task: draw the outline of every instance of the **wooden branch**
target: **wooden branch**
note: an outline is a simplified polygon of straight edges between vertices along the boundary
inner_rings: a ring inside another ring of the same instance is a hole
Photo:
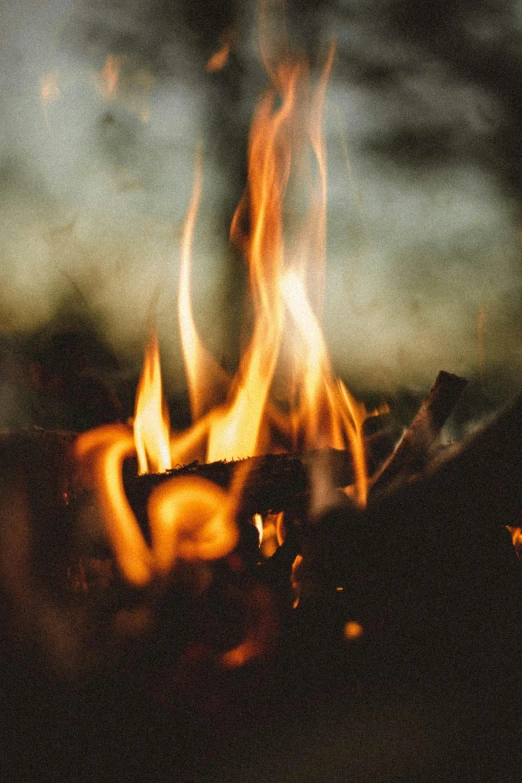
[[[468,381],[456,375],[441,371],[427,397],[393,453],[383,467],[379,477],[373,486],[372,492],[377,493],[394,482],[401,477],[414,475],[425,468],[431,456],[436,439],[459,398]]]

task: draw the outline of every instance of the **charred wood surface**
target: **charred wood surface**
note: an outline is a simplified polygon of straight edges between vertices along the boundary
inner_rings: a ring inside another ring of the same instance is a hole
[[[467,384],[466,380],[456,375],[441,371],[437,377],[433,386],[414,419],[404,434],[396,449],[383,466],[379,477],[373,487],[374,492],[378,491],[405,475],[415,475],[424,469],[432,457],[434,447],[441,430],[456,404]]]
[[[220,783],[304,779],[330,782],[341,779],[436,783],[443,779],[480,783],[517,780],[520,768],[512,756],[518,745],[522,629],[520,566],[503,525],[521,523],[522,397],[491,424],[462,445],[442,450],[421,470],[376,491],[365,511],[356,511],[347,503],[294,530],[270,561],[243,571],[224,561],[211,566],[211,581],[205,570],[181,570],[162,593],[126,591],[118,583],[109,562],[96,565],[96,573],[81,573],[72,606],[59,593],[59,580],[50,575],[65,559],[70,546],[60,543],[75,522],[77,487],[68,482],[67,459],[74,435],[37,432],[0,438],[1,536],[12,554],[25,541],[31,562],[2,555],[2,620],[7,616],[19,635],[30,635],[30,644],[13,648],[0,643],[0,682],[4,696],[0,737],[9,783],[55,779],[106,782],[122,779]],[[241,639],[250,609],[248,601],[260,585],[269,589],[279,637],[268,657],[236,670],[222,670],[215,657]],[[257,494],[245,514],[265,501],[267,510],[308,491],[306,471],[300,460],[287,454],[253,459],[252,477],[267,482],[266,498]],[[228,487],[235,463],[218,463],[213,466],[189,466],[185,468]],[[297,550],[304,556],[300,572],[294,575],[301,601],[295,611],[289,603],[289,572]],[[127,490],[147,498],[159,477],[130,477]],[[343,626],[349,620],[360,623],[363,635],[352,642],[343,638]],[[350,462],[341,454],[340,476],[350,476]],[[25,737],[24,753],[19,752],[19,737]]]

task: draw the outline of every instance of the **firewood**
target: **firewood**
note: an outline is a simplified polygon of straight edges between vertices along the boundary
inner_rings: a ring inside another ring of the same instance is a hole
[[[269,454],[238,461],[219,461],[211,463],[196,462],[158,474],[136,475],[134,461],[127,463],[124,478],[125,489],[131,505],[141,522],[146,518],[146,504],[153,489],[161,483],[178,476],[195,475],[209,480],[225,488],[229,487],[238,465],[247,466],[248,476],[242,494],[239,515],[240,519],[248,519],[256,513],[265,514],[269,512],[286,511],[289,517],[304,518],[308,510],[310,488],[307,464],[317,456],[318,452],[308,452],[300,455],[291,453]],[[322,453],[332,472],[332,482],[340,488],[353,482],[352,458],[350,450],[325,449]],[[368,460],[375,466],[382,462],[382,454],[389,454],[394,445],[387,433],[377,434],[367,439]]]
[[[370,498],[370,506],[387,505],[394,497],[415,497],[421,502],[422,497],[436,508],[446,506],[454,509],[456,515],[465,513],[474,520],[477,527],[510,525],[516,527],[522,524],[522,394],[493,420],[462,442],[440,450],[417,476],[413,477],[405,488],[390,487],[382,494],[376,494]]]
[[[366,655],[378,648],[378,666],[390,671],[401,666],[404,671],[430,671],[435,667],[447,681],[469,682],[472,686],[496,683],[501,671],[517,673],[522,652],[522,564],[518,560],[505,525],[522,525],[522,395],[491,424],[461,445],[447,449],[419,475],[372,498],[366,510],[356,510],[346,502],[303,531],[301,544],[302,562],[298,574],[302,609],[320,617],[338,611],[333,603],[336,594],[344,604],[346,613],[363,627]]]
[[[426,466],[441,429],[454,407],[467,382],[458,376],[441,371],[418,413],[393,454],[381,466],[383,446],[390,451],[392,444],[388,442],[385,433],[366,439],[367,460],[371,474],[379,467],[379,477],[371,491],[378,493],[401,477],[417,473]],[[302,518],[306,516],[309,500],[308,472],[305,466],[314,456],[313,452],[305,455],[272,454],[240,461],[249,467],[248,479],[243,494],[239,517],[249,518],[256,513],[285,511],[289,517]],[[234,461],[206,464],[195,463],[161,474],[149,474],[138,477],[127,471],[125,485],[131,504],[141,521],[146,521],[146,502],[154,487],[172,477],[191,474],[206,478],[224,487],[229,486],[238,463]],[[349,451],[329,449],[327,463],[332,473],[332,483],[336,486],[346,486],[353,482],[352,459]]]
[[[317,572],[311,581],[333,586],[344,582],[361,583],[353,574],[354,564],[365,559],[368,574],[378,575],[379,591],[383,586],[381,579],[392,585],[399,574],[410,580],[412,589],[415,581],[433,580],[431,588],[438,592],[437,572],[442,582],[449,579],[460,581],[476,570],[476,587],[483,578],[485,586],[480,588],[480,594],[491,594],[500,562],[520,580],[520,568],[506,526],[522,527],[522,394],[494,421],[461,444],[442,450],[423,472],[370,498],[367,509],[358,511],[346,502],[328,514],[323,520],[306,531],[304,554],[312,571]],[[502,591],[503,601],[508,602],[514,598],[509,591]],[[367,584],[363,591],[371,593],[374,588]]]
[[[372,491],[377,493],[397,480],[402,476],[415,474],[425,468],[430,458],[436,440],[468,381],[456,375],[441,371],[438,375],[433,386],[414,419],[404,434],[397,447],[382,468],[379,476],[373,486]]]

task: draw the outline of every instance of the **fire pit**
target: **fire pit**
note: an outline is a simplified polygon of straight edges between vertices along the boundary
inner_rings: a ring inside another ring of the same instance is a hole
[[[316,84],[305,62],[261,32],[262,54],[271,82],[255,113],[250,134],[247,187],[232,220],[231,239],[247,261],[249,285],[247,338],[234,376],[222,368],[200,338],[191,304],[191,248],[203,182],[201,155],[196,153],[194,187],[182,235],[178,314],[193,424],[183,431],[172,431],[163,394],[158,339],[152,323],[132,421],[120,421],[118,402],[106,394],[104,423],[80,433],[33,429],[5,434],[0,441],[0,573],[4,636],[2,647],[3,718],[0,737],[6,781],[89,780],[264,781],[508,781],[517,767],[522,640],[522,578],[516,552],[522,524],[522,397],[469,438],[457,444],[443,444],[439,435],[467,385],[461,377],[442,370],[408,430],[397,440],[385,402],[371,412],[335,377],[321,330],[326,214],[326,154],[322,134],[322,108],[335,50],[332,46]],[[206,66],[211,73],[225,66],[231,37]],[[112,60],[105,76],[109,84],[117,64]]]

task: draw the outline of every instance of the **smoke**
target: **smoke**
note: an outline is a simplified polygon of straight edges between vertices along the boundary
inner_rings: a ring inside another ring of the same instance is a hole
[[[113,4],[67,0],[9,0],[0,10],[3,38],[0,55],[0,328],[4,333],[32,331],[53,320],[65,301],[75,301],[98,323],[117,353],[139,363],[151,301],[160,289],[157,312],[167,389],[178,390],[184,385],[175,309],[180,233],[191,190],[195,146],[203,140],[204,195],[197,223],[194,253],[194,295],[197,320],[204,338],[219,358],[230,353],[230,335],[240,317],[239,267],[227,248],[227,227],[244,182],[246,142],[249,118],[265,78],[255,52],[255,4],[125,0]],[[441,368],[473,377],[499,378],[506,395],[520,384],[522,365],[519,292],[521,280],[518,226],[520,139],[513,130],[521,116],[515,87],[522,60],[515,47],[520,35],[520,13],[507,3],[489,11],[470,0],[468,4],[430,3],[431,15],[422,16],[423,3],[415,5],[410,24],[398,4],[345,2],[289,5],[288,17],[299,40],[310,43],[317,64],[334,34],[338,43],[325,120],[329,155],[329,227],[325,329],[337,371],[358,388],[385,392],[402,387],[425,389]],[[205,73],[205,61],[220,46],[220,33],[233,28],[236,34],[229,63],[221,73]],[[500,64],[493,76],[480,62],[487,53],[489,65]],[[483,322],[481,347],[477,325],[480,311]]]
[[[142,3],[129,4],[124,10],[81,7],[66,1],[40,3],[24,0],[2,9],[3,43],[0,53],[2,80],[0,151],[0,324],[4,331],[31,331],[50,321],[66,298],[79,299],[104,326],[117,349],[135,355],[141,352],[151,300],[159,288],[158,316],[166,336],[175,346],[177,338],[173,303],[175,299],[180,232],[191,191],[195,148],[205,126],[206,87],[201,63],[186,45],[182,28],[173,32],[170,47],[177,46],[173,66],[183,50],[183,73],[158,79],[146,58],[129,51],[115,59],[113,75],[107,68],[111,50],[102,40],[88,46],[80,36],[94,24],[110,23],[108,29],[123,38],[139,25]],[[219,328],[215,328],[222,294],[219,281],[226,246],[216,227],[215,208],[229,188],[226,178],[210,159],[205,167],[206,194],[201,207],[194,253],[196,264],[194,278],[195,296],[207,326],[212,322],[214,343],[219,343]]]
[[[415,390],[426,386],[441,368],[479,379],[488,391],[508,395],[521,387],[520,301],[521,259],[519,219],[522,184],[519,163],[522,151],[520,88],[522,69],[520,20],[512,4],[458,3],[442,0],[434,4],[377,2],[366,4],[347,2],[331,8],[323,27],[338,37],[337,65],[331,86],[328,131],[330,158],[330,285],[327,297],[327,337],[341,370],[363,388],[394,390],[401,384]]]

